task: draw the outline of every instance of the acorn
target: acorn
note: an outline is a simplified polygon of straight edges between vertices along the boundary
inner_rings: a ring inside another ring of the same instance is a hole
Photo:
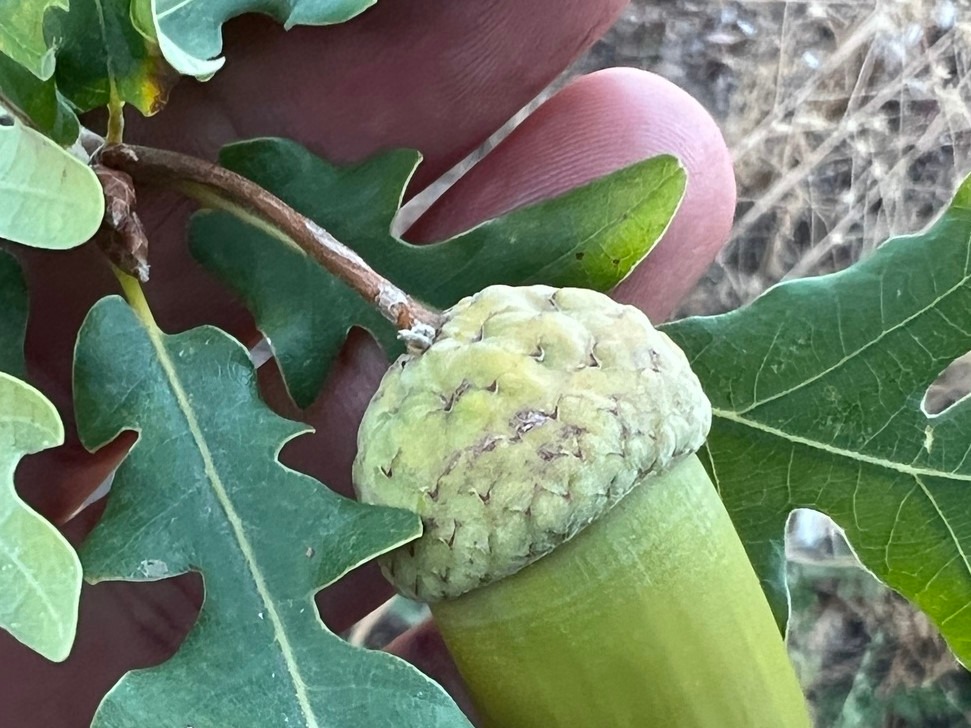
[[[362,501],[412,510],[422,518],[422,537],[381,557],[382,571],[402,594],[428,604],[486,725],[507,728],[675,727],[696,728],[809,728],[806,704],[766,599],[724,506],[696,454],[711,426],[711,407],[683,352],[639,310],[587,289],[491,286],[448,309],[429,347],[402,355],[387,371],[362,420],[353,472],[355,487]]]

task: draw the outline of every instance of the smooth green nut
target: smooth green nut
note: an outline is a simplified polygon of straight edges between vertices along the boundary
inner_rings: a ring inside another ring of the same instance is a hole
[[[361,422],[353,478],[359,496],[363,501],[408,509],[421,515],[424,535],[382,558],[384,573],[404,595],[430,602],[452,598],[517,572],[580,532],[639,484],[697,450],[709,433],[711,408],[683,353],[666,335],[655,330],[642,312],[588,289],[492,286],[446,310],[445,322],[430,348],[419,354],[401,356],[385,375]]]

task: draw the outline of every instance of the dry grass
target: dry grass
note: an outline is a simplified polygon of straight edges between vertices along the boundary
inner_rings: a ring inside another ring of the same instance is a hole
[[[576,71],[615,65],[630,65],[659,72],[693,93],[718,119],[734,156],[740,201],[731,242],[707,277],[685,304],[684,313],[713,313],[736,308],[782,278],[807,276],[842,268],[891,235],[919,230],[948,202],[955,187],[971,167],[971,5],[961,9],[954,0],[824,0],[713,2],[698,0],[635,1],[608,37],[577,65]]]

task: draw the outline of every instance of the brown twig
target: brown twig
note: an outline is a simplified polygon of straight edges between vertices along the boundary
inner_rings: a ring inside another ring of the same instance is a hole
[[[441,314],[425,306],[376,272],[359,256],[316,223],[298,212],[257,184],[219,165],[194,157],[165,150],[126,144],[107,145],[101,152],[97,161],[108,167],[125,172],[138,181],[175,187],[207,204],[228,209],[240,208],[276,228],[313,259],[356,291],[398,328],[400,337],[412,348],[425,349],[441,325]]]

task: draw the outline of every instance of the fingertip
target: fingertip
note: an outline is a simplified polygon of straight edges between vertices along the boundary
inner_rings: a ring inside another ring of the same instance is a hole
[[[702,275],[728,237],[734,212],[735,186],[730,154],[715,121],[691,95],[656,74],[629,68],[613,68],[578,78],[542,105],[506,139],[456,183],[407,232],[408,239],[418,243],[441,240],[508,211],[555,196],[638,161],[663,153],[675,154],[685,166],[688,176],[687,191],[674,221],[649,257],[615,291],[616,298],[640,306],[655,320],[663,320]]]
[[[637,112],[650,122],[646,127],[645,156],[670,152],[680,159],[687,173],[686,191],[678,211],[664,235],[642,264],[613,290],[613,297],[620,301],[637,305],[657,321],[667,320],[679,303],[693,288],[728,240],[732,226],[736,203],[736,186],[731,153],[716,122],[699,102],[682,89],[655,74],[617,68],[620,83],[642,84],[651,94],[629,95],[640,103]]]

